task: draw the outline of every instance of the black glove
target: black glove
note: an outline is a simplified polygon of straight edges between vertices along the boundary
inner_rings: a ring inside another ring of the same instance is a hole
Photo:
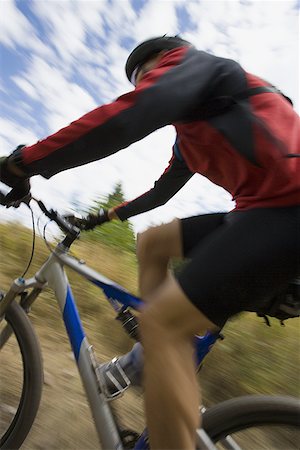
[[[67,219],[74,225],[78,227],[80,229],[86,231],[94,229],[96,226],[104,224],[105,222],[109,222],[110,220],[108,216],[108,210],[103,209],[99,209],[98,213],[90,214],[85,218],[68,217]]]
[[[8,166],[9,157],[0,157],[0,181],[9,186],[13,188],[5,197],[1,203],[7,206],[14,206],[16,207],[20,205],[21,201],[27,203],[30,198],[30,183],[28,178],[18,176],[11,172]]]

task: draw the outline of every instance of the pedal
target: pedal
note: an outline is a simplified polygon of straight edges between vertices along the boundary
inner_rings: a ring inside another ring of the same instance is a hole
[[[102,391],[108,400],[113,400],[123,395],[126,390],[128,389],[131,384],[130,380],[122,368],[119,362],[118,358],[113,358],[109,363],[105,363],[100,365],[96,368],[96,374]]]

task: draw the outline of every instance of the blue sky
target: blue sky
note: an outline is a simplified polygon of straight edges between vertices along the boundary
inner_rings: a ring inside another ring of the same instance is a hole
[[[204,0],[200,1],[172,0],[89,0],[74,1],[60,0],[0,0],[1,13],[0,20],[0,107],[0,155],[7,155],[20,143],[30,144],[56,131],[97,106],[110,101],[132,88],[125,77],[124,66],[129,51],[139,42],[150,37],[165,34],[180,34],[199,48],[218,55],[238,60],[247,71],[255,73],[276,85],[294,100],[296,108],[299,112],[299,1]],[[167,127],[109,158],[59,174],[48,181],[36,176],[32,181],[32,194],[43,199],[49,206],[66,209],[76,201],[83,209],[101,195],[109,193],[116,182],[122,181],[127,200],[134,198],[150,188],[164,170],[171,155],[174,133],[172,127]],[[229,210],[233,205],[228,194],[197,174],[168,205],[133,219],[137,232],[150,225],[168,221],[175,216],[181,217],[198,213]],[[20,208],[19,212],[1,211],[2,221],[17,217],[27,223],[27,210]]]

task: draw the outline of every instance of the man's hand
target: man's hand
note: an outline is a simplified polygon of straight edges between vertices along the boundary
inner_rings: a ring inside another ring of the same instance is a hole
[[[22,200],[26,202],[26,196],[29,200],[30,194],[30,184],[29,179],[24,176],[20,175],[15,171],[11,165],[8,157],[0,157],[0,181],[9,186],[12,187],[11,191],[4,197],[3,203],[7,206],[13,206],[18,207]]]
[[[90,213],[87,217],[83,218],[71,217],[67,217],[68,221],[79,228],[80,229],[86,231],[93,230],[95,227],[103,224],[110,221],[107,210],[102,208],[96,213]]]
[[[107,213],[108,213],[108,219],[110,220],[117,219],[115,220],[120,220],[118,216],[115,211],[115,208],[110,208],[112,209],[109,209]]]

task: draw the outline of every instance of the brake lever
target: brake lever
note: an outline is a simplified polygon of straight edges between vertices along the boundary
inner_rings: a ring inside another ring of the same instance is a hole
[[[83,219],[81,215],[71,214],[64,214],[62,217],[72,225],[77,227],[80,228],[80,225],[77,223],[79,222]]]
[[[37,203],[39,207],[42,211],[49,219],[54,221],[63,231],[70,234],[74,236],[78,236],[80,234],[80,230],[77,226],[73,225],[66,220],[66,217],[60,216],[56,211],[52,209],[48,210],[44,204],[41,200],[34,199]]]
[[[67,221],[64,217],[59,215],[52,209],[51,208],[50,212],[53,217],[58,226],[64,231],[73,235],[77,235],[80,233],[80,229],[75,225],[73,225]]]

